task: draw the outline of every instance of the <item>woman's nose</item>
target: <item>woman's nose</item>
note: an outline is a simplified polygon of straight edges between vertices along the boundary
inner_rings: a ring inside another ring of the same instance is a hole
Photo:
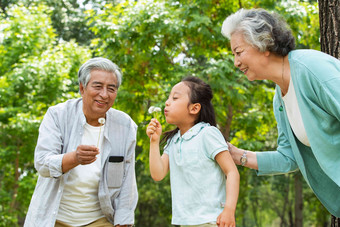
[[[238,57],[235,56],[234,59],[234,63],[235,67],[239,68],[241,64],[238,58]]]

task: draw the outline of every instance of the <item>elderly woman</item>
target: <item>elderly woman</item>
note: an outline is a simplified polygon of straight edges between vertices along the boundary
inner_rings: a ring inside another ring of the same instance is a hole
[[[241,149],[229,144],[231,153],[235,163],[257,170],[257,175],[267,175],[287,173],[299,169],[310,187],[321,202],[332,215],[332,223],[339,222],[340,212],[340,61],[330,55],[314,50],[294,50],[295,46],[294,38],[286,23],[277,15],[268,12],[262,9],[241,10],[227,17],[222,26],[222,34],[229,39],[234,57],[234,65],[242,71],[250,81],[257,80],[271,80],[277,85],[273,105],[274,112],[278,128],[278,146],[276,151],[264,152],[253,152]]]

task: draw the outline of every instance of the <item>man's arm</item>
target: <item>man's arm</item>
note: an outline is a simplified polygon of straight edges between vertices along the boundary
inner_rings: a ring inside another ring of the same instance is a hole
[[[39,134],[37,144],[35,150],[34,157],[34,161],[35,167],[39,174],[44,177],[60,177],[62,174],[62,162],[63,156],[62,151],[63,143],[62,138],[62,134],[59,126],[51,108],[50,107],[47,111],[39,128]]]

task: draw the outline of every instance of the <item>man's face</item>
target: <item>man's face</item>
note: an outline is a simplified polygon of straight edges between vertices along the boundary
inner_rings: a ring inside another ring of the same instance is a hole
[[[86,87],[80,84],[80,92],[82,96],[83,100],[83,111],[86,118],[88,124],[95,126],[99,126],[98,118],[105,117],[108,110],[113,106],[115,99],[117,95],[117,79],[114,73],[101,70],[92,70],[91,73],[91,78]]]

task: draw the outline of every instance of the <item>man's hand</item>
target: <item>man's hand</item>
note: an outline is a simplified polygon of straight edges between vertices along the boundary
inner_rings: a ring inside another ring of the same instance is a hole
[[[89,164],[93,162],[98,158],[95,156],[99,154],[99,150],[96,146],[90,145],[79,145],[76,150],[75,153],[75,158],[77,163],[83,165]]]
[[[72,169],[80,164],[82,165],[86,165],[92,163],[98,158],[95,156],[99,154],[99,150],[96,146],[90,145],[79,145],[76,150],[76,151],[66,153],[63,158],[62,163],[62,169],[63,173],[65,173]]]

